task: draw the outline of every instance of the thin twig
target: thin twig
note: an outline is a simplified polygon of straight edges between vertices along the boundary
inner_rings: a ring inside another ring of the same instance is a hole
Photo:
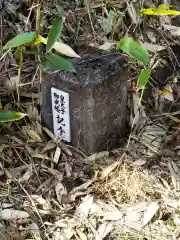
[[[40,87],[40,99],[39,101],[41,106],[42,104],[42,98],[41,91],[42,87],[43,75],[43,68],[41,64],[41,46],[39,45],[37,46],[38,52],[37,59],[40,63],[38,66],[39,70]],[[40,29],[41,17],[41,4],[39,0],[38,2],[39,4],[36,9],[36,29],[37,37],[40,33]]]
[[[92,30],[95,42],[96,44],[96,36],[92,21],[90,9],[90,5],[89,0],[85,0],[85,5],[86,5],[89,18]]]

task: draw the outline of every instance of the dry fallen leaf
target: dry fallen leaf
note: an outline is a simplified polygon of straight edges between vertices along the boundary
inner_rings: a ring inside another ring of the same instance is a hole
[[[92,154],[92,155],[84,159],[85,162],[89,163],[90,161],[94,161],[102,158],[107,157],[109,156],[109,152],[107,151],[103,151],[101,152]]]
[[[99,49],[106,51],[110,50],[114,47],[116,46],[116,42],[112,41],[114,42],[106,42],[100,46],[99,45]]]
[[[169,169],[172,182],[172,185],[173,183],[175,189],[179,189],[180,187],[180,179],[179,181],[180,176],[179,171],[177,167],[173,161],[169,162],[168,163],[168,167]]]
[[[71,47],[66,44],[65,44],[61,42],[55,42],[55,44],[53,46],[54,49],[58,52],[64,55],[70,57],[74,57],[79,58],[81,57],[77,54],[76,53]],[[45,38],[41,37],[43,43],[46,44],[47,44],[47,40]]]
[[[8,172],[9,172],[10,175],[14,178],[19,178],[25,170],[26,172],[29,166],[31,169],[31,165],[30,164],[28,165],[23,165],[19,167],[14,168],[10,168]]]
[[[144,107],[141,105],[139,105],[139,97],[137,93],[132,93],[133,101],[133,106],[131,112],[131,120],[130,118],[132,128],[134,132],[138,132],[142,130],[146,122],[146,113]]]
[[[139,18],[139,17],[137,13],[133,3],[131,2],[132,3],[126,2],[128,3],[127,6],[127,10],[130,17],[133,23],[134,24],[138,24]]]
[[[76,218],[71,217],[73,216],[68,216],[70,217],[66,217],[56,221],[55,222],[53,225],[56,227],[67,229],[69,227],[73,228],[77,226],[79,223],[78,219]]]
[[[99,205],[95,203],[93,203],[90,210],[90,215],[94,215],[92,214],[97,215],[98,215],[98,216],[103,213],[103,211]]]
[[[121,162],[115,162],[113,163],[105,168],[105,169],[100,172],[100,179],[103,179],[107,177],[115,168],[121,164]]]
[[[87,218],[90,212],[91,208],[93,204],[93,196],[87,195],[88,196],[84,197],[82,202],[77,208],[74,215],[77,216],[81,217],[85,217]]]
[[[129,206],[125,211],[125,218],[122,219],[122,224],[123,224],[129,227],[137,230],[141,230],[142,226],[142,215],[144,211],[146,211],[148,204],[147,202],[141,202],[137,204],[133,204],[130,208]]]
[[[29,105],[27,109],[27,114],[31,116],[32,120],[34,120],[37,121],[35,120],[39,121],[40,120],[40,116],[38,110],[35,106],[31,105]]]
[[[32,155],[33,158],[37,158],[46,160],[50,160],[51,162],[51,160],[48,156],[41,154],[36,154]]]
[[[153,156],[155,153],[158,154],[160,149],[163,138],[165,134],[165,130],[163,126],[154,124],[152,125],[148,125],[146,126],[141,134],[139,139],[142,144],[148,148],[147,153],[149,156]]]
[[[176,26],[169,25],[165,24],[163,24],[164,30],[170,31],[171,34],[175,36],[180,36],[180,27]]]
[[[156,42],[156,37],[154,33],[154,32],[149,29],[148,29],[146,33],[150,41],[154,43]]]
[[[133,204],[126,209],[127,212],[132,212],[133,211],[138,212],[138,213],[146,210],[148,205],[148,203],[144,201],[145,202],[140,202],[136,204]]]
[[[35,128],[37,133],[41,136],[43,135],[42,125],[38,122],[40,121],[36,121],[35,124],[36,125]],[[40,117],[40,116],[39,115],[39,117]]]
[[[27,133],[31,139],[35,140],[36,141],[42,141],[41,137],[33,130],[32,129],[28,129],[27,132]]]
[[[106,223],[102,223],[99,227],[97,231],[97,233],[95,239],[96,240],[101,240],[103,239],[112,231],[113,227],[113,223],[109,222],[104,222]]]
[[[72,166],[67,160],[65,164],[65,169],[66,175],[67,177],[71,177],[72,173]]]
[[[29,167],[23,175],[23,176],[19,178],[19,182],[22,183],[26,182],[30,179],[33,174],[32,165],[29,166]]]
[[[29,217],[29,214],[27,212],[18,210],[10,209],[3,209],[5,210],[0,210],[0,218],[3,220],[15,220],[27,218]]]
[[[7,233],[7,228],[4,223],[0,223],[0,236],[5,236]],[[4,240],[5,240],[5,239],[4,238]]]
[[[123,216],[123,213],[118,210],[117,210],[110,212],[106,212],[102,214],[99,215],[102,217],[103,217],[103,221],[116,221],[120,220]]]
[[[57,164],[59,160],[61,153],[61,149],[58,147],[57,147],[54,155],[53,162]]]
[[[0,209],[11,208],[15,205],[11,203],[6,203],[0,202]]]
[[[56,148],[56,144],[52,142],[49,143],[42,149],[41,153],[44,154],[44,153],[55,149]]]
[[[68,238],[67,239],[65,235],[64,237],[61,233],[61,231],[58,227],[54,232],[53,230],[52,239],[53,240],[67,240]]]
[[[152,44],[145,42],[143,43],[142,43],[149,51],[155,53],[163,50],[166,49],[166,48],[167,47],[156,44]]]
[[[66,228],[62,230],[58,229],[60,228],[56,229],[57,230],[53,232],[53,236],[52,240],[68,240],[72,239],[72,238],[74,234],[74,229],[73,231],[72,227],[67,227],[69,228]]]
[[[45,210],[50,210],[51,209],[50,204],[48,201],[49,200],[44,199],[42,196],[36,195],[30,195],[31,198],[35,204],[42,205],[42,208]]]
[[[129,222],[139,223],[141,218],[141,214],[138,210],[136,211],[127,211],[126,216],[126,220],[129,225]]]
[[[147,161],[143,159],[139,158],[141,159],[139,159],[132,163],[132,166],[135,167],[139,167],[144,165]]]
[[[173,92],[171,86],[168,84],[166,84],[163,89],[160,90],[161,95],[165,96],[163,97],[170,101],[174,101]]]
[[[67,190],[64,185],[60,182],[58,184],[57,182],[55,189],[57,198],[60,204],[62,204],[62,198],[63,196],[67,196]]]
[[[76,231],[79,236],[81,240],[88,240],[87,237],[80,229],[76,229]]]
[[[74,57],[79,58],[81,57],[77,54],[75,52],[71,47],[66,44],[65,44],[61,42],[56,42],[53,47],[56,51],[64,55],[70,57]]]
[[[30,125],[29,125],[25,126],[22,127],[22,132],[26,135],[30,137],[30,139],[37,141],[42,142],[42,140],[38,133],[36,133],[33,129],[32,130]]]
[[[143,226],[147,225],[151,220],[157,212],[159,208],[159,206],[157,202],[152,202],[147,208],[147,209],[144,214],[143,221]]]
[[[179,200],[175,200],[173,199],[167,198],[164,196],[163,195],[164,202],[167,206],[177,209],[180,207],[180,203]]]
[[[28,227],[35,240],[42,240],[40,230],[38,226],[35,222],[32,222],[31,225],[30,223]]]
[[[20,82],[20,78],[18,76],[14,76],[9,79],[5,79],[4,85],[6,85],[4,86],[8,88],[6,89],[14,90],[18,87],[17,86]]]
[[[87,190],[90,185],[95,181],[97,180],[97,173],[95,173],[94,177],[86,182],[77,187],[73,188],[70,192],[70,194],[75,194],[76,196],[76,193],[80,192],[78,191],[83,191]]]

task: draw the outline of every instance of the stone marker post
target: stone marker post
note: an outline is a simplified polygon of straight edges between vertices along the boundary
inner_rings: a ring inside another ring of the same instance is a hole
[[[127,120],[126,102],[127,98],[127,82],[128,78],[127,69],[127,56],[117,53],[102,52],[93,51],[93,47],[90,53],[84,54],[86,53],[80,54],[82,58],[76,59],[72,61],[76,69],[76,73],[61,71],[48,72],[45,77],[42,89],[43,102],[42,107],[42,118],[47,127],[53,131],[56,136],[60,136],[63,140],[82,150],[85,154],[89,155],[98,152],[111,149],[117,147],[119,140],[125,136]]]

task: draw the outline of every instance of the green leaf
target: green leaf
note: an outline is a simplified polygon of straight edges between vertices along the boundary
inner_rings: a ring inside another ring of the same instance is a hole
[[[140,74],[138,80],[137,85],[137,89],[139,90],[145,88],[145,87],[148,82],[150,78],[151,70],[149,69],[143,69]]]
[[[65,19],[65,18],[61,16],[62,17],[57,18],[53,25],[52,26],[49,32],[47,39],[46,52],[49,52],[52,48],[53,46],[60,36],[62,29]]]
[[[44,59],[46,60],[42,62],[43,68],[46,72],[56,70],[56,69],[52,64],[51,62],[46,59]]]
[[[131,37],[124,37],[119,41],[117,47],[119,51],[120,49],[138,61],[142,62],[145,65],[149,64],[148,63],[148,52],[146,48],[142,45],[137,42]]]
[[[54,68],[63,70],[72,72],[76,72],[76,71],[72,63],[69,61],[57,55],[50,53],[49,52],[46,56],[46,58]],[[47,62],[45,62],[46,66],[47,67],[48,67]]]
[[[26,116],[28,114],[26,114],[19,112],[9,112],[11,111],[6,112],[0,111],[0,122],[9,122],[19,120]]]
[[[112,10],[110,10],[108,14],[107,23],[106,30],[107,34],[111,31],[114,18],[114,11]]]
[[[5,50],[15,48],[29,43],[33,41],[36,37],[36,33],[34,32],[26,32],[24,33],[18,34],[16,37],[7,42],[5,46],[2,48]]]

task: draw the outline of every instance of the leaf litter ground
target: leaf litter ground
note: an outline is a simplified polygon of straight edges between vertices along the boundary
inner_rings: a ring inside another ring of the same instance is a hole
[[[46,33],[53,17],[61,12],[66,13],[68,22],[63,31],[63,41],[71,45],[77,42],[85,42],[97,47],[107,50],[114,46],[114,41],[122,37],[127,33],[144,43],[152,56],[151,61],[153,72],[151,82],[145,92],[143,102],[145,107],[138,108],[138,100],[133,88],[141,69],[133,64],[129,66],[129,97],[128,102],[131,112],[131,120],[132,130],[127,143],[127,147],[114,150],[110,152],[103,152],[87,157],[78,150],[63,143],[54,137],[52,133],[42,125],[39,112],[39,81],[35,59],[25,54],[21,82],[18,82],[18,57],[10,54],[0,62],[0,70],[1,88],[0,92],[2,105],[4,110],[20,110],[28,113],[29,117],[14,123],[1,124],[0,155],[1,159],[0,166],[0,217],[1,239],[12,239],[16,240],[33,239],[64,239],[85,239],[178,239],[180,230],[179,199],[180,181],[179,140],[179,85],[178,81],[179,73],[179,48],[177,44],[179,40],[178,18],[162,17],[139,17],[137,11],[143,6],[137,0],[132,3],[125,1],[106,1],[106,3],[95,1],[90,5],[88,1],[84,3],[79,2],[59,2],[55,4],[51,1],[43,2],[42,31]],[[20,1],[3,1],[3,12],[1,38],[3,42],[24,29],[32,30],[35,23],[33,15],[29,15],[28,9],[36,5],[31,1],[18,2]],[[113,8],[115,15],[111,33],[106,33],[106,20],[109,7]],[[161,95],[159,90],[164,88],[165,84],[169,84],[173,93],[174,102],[170,91]],[[155,7],[154,3],[150,1],[144,1],[144,7]],[[19,85],[20,103],[17,102],[17,83]],[[155,4],[159,4],[158,0]]]

